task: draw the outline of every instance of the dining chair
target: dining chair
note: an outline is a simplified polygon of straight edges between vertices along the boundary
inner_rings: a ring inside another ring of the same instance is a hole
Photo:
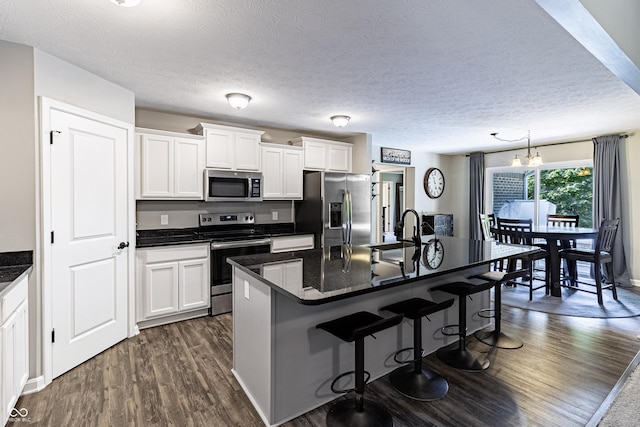
[[[483,240],[489,241],[491,240],[495,240],[494,236],[491,230],[492,227],[495,227],[496,223],[495,216],[494,214],[487,214],[479,213],[479,217],[483,238]]]
[[[532,219],[527,219],[497,218],[498,234],[498,238],[500,242],[514,244],[519,244],[533,246],[531,234],[532,228]],[[543,279],[534,278],[534,267],[535,261],[544,259],[547,266],[547,253],[544,249],[538,248],[538,250],[518,256],[513,260],[519,260],[522,264],[522,268],[528,270],[528,284],[524,281],[510,281],[509,284],[521,284],[529,287],[529,299],[532,300],[533,295],[533,291],[544,287],[546,295],[550,293],[548,271],[545,270],[545,276],[544,283],[539,286],[534,286],[534,280],[539,281]],[[512,265],[509,270],[514,270],[516,267]]]
[[[579,214],[547,214],[547,226],[558,227],[577,228],[579,224]],[[563,265],[561,281],[570,281],[575,273],[576,266],[575,262],[568,262],[567,265]],[[571,248],[577,248],[577,240],[572,239],[567,242]],[[547,250],[546,243],[541,244],[539,243],[535,243],[543,249]]]
[[[599,306],[603,304],[602,289],[611,289],[614,300],[617,300],[617,293],[613,268],[613,255],[612,251],[620,220],[619,218],[614,220],[603,220],[598,231],[598,235],[594,249],[586,249],[570,248],[559,250],[560,257],[565,259],[571,262],[582,261],[594,264],[594,274],[595,284],[582,280],[578,280],[577,268],[571,281],[577,286],[572,286],[562,285],[573,289],[597,294]],[[609,284],[603,285],[602,266],[603,267],[611,266],[606,272],[610,273]],[[596,286],[595,292],[587,288],[580,287],[579,285]]]

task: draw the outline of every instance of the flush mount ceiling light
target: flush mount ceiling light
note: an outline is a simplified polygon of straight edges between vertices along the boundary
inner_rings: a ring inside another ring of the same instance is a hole
[[[527,138],[527,153],[526,157],[528,161],[527,167],[538,167],[543,165],[543,162],[542,158],[537,150],[535,156],[531,154],[530,131],[527,131],[527,135],[520,138],[514,139],[503,139],[497,136],[499,134],[495,132],[490,134],[495,138],[500,141],[507,142],[516,142]],[[517,153],[512,161],[511,167],[523,167],[522,162]]]
[[[251,97],[245,94],[239,93],[230,93],[226,95],[228,103],[234,108],[240,110],[246,108],[249,104]]]
[[[140,4],[141,0],[111,0],[111,2],[117,5],[125,7],[132,7],[136,6]]]
[[[330,118],[335,127],[342,127],[346,126],[349,122],[350,118],[350,116],[342,115],[335,115]]]

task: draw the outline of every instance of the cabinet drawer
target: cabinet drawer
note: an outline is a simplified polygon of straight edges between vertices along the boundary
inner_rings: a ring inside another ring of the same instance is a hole
[[[8,291],[5,295],[0,298],[0,323],[2,323],[19,307],[21,303],[27,299],[28,293],[28,276],[25,276]]]
[[[196,245],[190,245],[170,246],[159,248],[142,249],[138,250],[140,256],[144,263],[153,263],[160,262],[177,261],[185,259],[207,258],[209,254],[210,248],[209,244],[200,244]]]
[[[314,249],[314,235],[310,234],[308,235],[300,235],[292,236],[276,237],[272,238],[271,253],[286,252],[286,251],[303,250]]]

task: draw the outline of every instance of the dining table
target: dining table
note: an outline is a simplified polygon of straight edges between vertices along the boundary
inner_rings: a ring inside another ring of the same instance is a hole
[[[548,259],[547,263],[548,275],[550,294],[556,297],[561,297],[561,281],[562,283],[561,268],[562,264],[559,251],[563,249],[571,247],[571,242],[580,239],[585,239],[596,240],[598,233],[598,228],[576,227],[568,227],[541,225],[533,225],[531,231],[526,234],[533,239],[544,239],[547,244]],[[568,266],[569,270],[574,270],[576,265]]]

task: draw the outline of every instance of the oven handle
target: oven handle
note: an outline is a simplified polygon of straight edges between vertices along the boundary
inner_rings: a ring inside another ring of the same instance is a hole
[[[241,247],[245,247],[258,245],[271,244],[271,238],[266,239],[250,240],[243,241],[229,242],[211,243],[211,249],[223,249]]]

